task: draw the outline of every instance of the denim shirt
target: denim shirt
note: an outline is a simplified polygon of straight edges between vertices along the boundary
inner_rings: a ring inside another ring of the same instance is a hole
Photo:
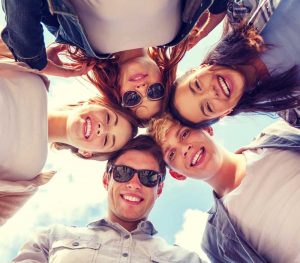
[[[245,239],[243,235],[234,224],[231,220],[229,215],[221,200],[214,191],[214,206],[209,211],[209,216],[205,231],[203,236],[202,247],[212,262],[237,262],[235,263],[250,262],[257,263],[264,262],[268,261],[261,256],[260,256],[251,245]],[[279,121],[264,129],[260,135],[251,143],[249,145],[238,150],[237,153],[240,153],[246,150],[261,148],[273,148],[296,151],[300,154],[300,130],[289,125],[284,121]]]
[[[154,236],[157,232],[150,221],[142,221],[134,231],[130,232],[125,229],[117,223],[112,223],[104,219],[99,220],[99,221],[89,224],[87,228],[68,227],[60,225],[55,225],[37,234],[34,238],[24,245],[19,253],[13,262],[37,262],[44,263],[48,262],[55,263],[74,263],[72,262],[96,263],[100,262],[111,263],[119,262],[126,263],[151,263],[149,262],[164,263],[180,262],[187,263],[198,263],[203,262],[196,253],[190,252],[178,246],[168,245],[164,239]]]
[[[47,65],[47,58],[44,41],[43,34],[42,22],[52,34],[56,36],[56,42],[64,44],[69,44],[77,47],[84,51],[87,56],[102,59],[107,59],[111,57],[111,54],[96,54],[93,50],[89,42],[72,5],[68,0],[39,0],[2,0],[2,6],[6,15],[7,24],[2,33],[2,38],[14,55],[15,59],[26,63],[33,68],[41,70]],[[182,0],[183,9],[182,16],[182,25],[176,37],[170,42],[164,46],[174,46],[186,38],[200,16],[211,4],[213,0]]]

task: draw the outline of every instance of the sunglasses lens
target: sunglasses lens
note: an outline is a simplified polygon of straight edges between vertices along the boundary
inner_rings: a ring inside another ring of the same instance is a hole
[[[133,176],[134,172],[132,168],[125,166],[116,166],[113,171],[113,177],[115,181],[120,182],[128,182]]]
[[[147,96],[151,99],[155,100],[159,99],[163,97],[165,92],[165,89],[163,85],[159,83],[155,83],[153,84],[148,88],[148,92]]]
[[[159,180],[159,175],[156,171],[148,170],[141,170],[143,171],[139,171],[140,175],[140,180],[142,184],[148,187],[152,187],[156,186]]]
[[[133,91],[127,91],[123,96],[123,102],[126,107],[132,107],[138,105],[141,100],[141,97],[137,92]]]

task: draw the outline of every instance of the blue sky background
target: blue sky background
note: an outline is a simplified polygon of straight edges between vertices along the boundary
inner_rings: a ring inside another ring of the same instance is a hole
[[[82,160],[73,156],[68,151],[54,151],[50,150],[45,170],[56,170],[58,174],[45,186],[41,187],[37,194],[11,219],[0,229],[0,262],[10,262],[27,239],[36,231],[42,227],[57,223],[68,225],[84,226],[90,222],[105,216],[106,208],[106,192],[102,186],[102,176],[105,164],[99,162]],[[150,218],[154,223],[160,235],[170,242],[179,244],[188,248],[195,250],[199,253],[201,235],[205,224],[206,216],[205,212],[212,206],[212,196],[210,187],[203,182],[189,179],[185,181],[176,181],[167,175],[164,191],[152,211]],[[251,140],[263,128],[276,120],[268,116],[256,115],[250,115],[225,118],[214,126],[216,140],[225,147],[233,151],[242,146],[248,144]],[[75,79],[50,78],[51,82],[49,97],[49,108],[65,103],[74,102],[94,95],[96,91],[84,81]],[[187,70],[200,64],[201,60],[208,50],[219,38],[222,30],[220,25],[211,35],[199,43],[193,50],[188,53],[180,64],[179,75]],[[1,28],[5,25],[3,12],[0,16]],[[53,38],[47,33],[46,42],[50,44]]]

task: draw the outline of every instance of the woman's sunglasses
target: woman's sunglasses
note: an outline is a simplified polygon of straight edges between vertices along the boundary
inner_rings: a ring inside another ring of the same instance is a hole
[[[122,106],[125,107],[134,107],[140,104],[142,101],[143,96],[137,91],[129,91],[125,92],[122,98]],[[159,100],[164,97],[165,93],[165,87],[160,83],[155,83],[151,85],[149,85],[147,91],[147,98],[150,100]]]
[[[162,174],[157,171],[151,170],[137,170],[125,165],[111,165],[109,168],[108,173],[112,174],[115,181],[120,183],[124,183],[130,181],[133,177],[136,172],[141,183],[141,184],[147,187],[154,187],[158,184],[163,181],[164,178]]]

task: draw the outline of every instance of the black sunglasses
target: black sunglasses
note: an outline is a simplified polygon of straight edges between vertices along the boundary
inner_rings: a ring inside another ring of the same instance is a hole
[[[154,187],[162,181],[163,181],[163,177],[162,174],[157,171],[151,170],[137,170],[125,165],[111,165],[109,168],[108,173],[112,173],[113,177],[114,180],[120,183],[124,183],[130,181],[133,177],[136,172],[141,183],[142,184],[147,187]]]
[[[125,107],[134,107],[140,104],[142,101],[143,96],[137,91],[129,91],[125,92],[122,98],[122,106]],[[150,100],[159,100],[164,97],[165,91],[165,87],[160,83],[155,83],[149,86],[148,85],[147,94],[147,98]]]

